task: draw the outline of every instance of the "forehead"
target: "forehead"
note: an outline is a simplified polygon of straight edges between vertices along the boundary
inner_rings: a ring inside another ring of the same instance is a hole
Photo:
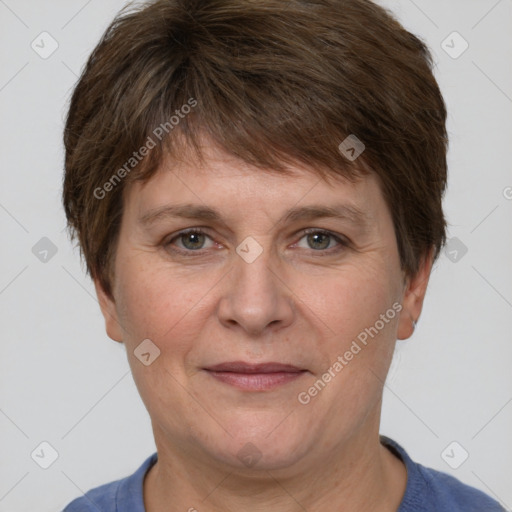
[[[299,206],[323,205],[327,208],[341,205],[344,214],[354,219],[358,216],[367,221],[374,219],[378,209],[383,203],[378,176],[374,173],[365,174],[352,181],[331,172],[326,180],[313,168],[299,164],[286,166],[286,173],[273,169],[264,169],[253,166],[211,145],[204,148],[202,161],[193,156],[176,160],[165,156],[155,174],[145,183],[135,182],[130,185],[125,197],[125,212],[136,219],[147,221],[169,206],[177,205],[184,217],[195,209],[195,213],[202,209],[202,218],[214,220],[217,211],[236,217],[245,211],[277,218],[284,212],[292,213],[297,219]]]

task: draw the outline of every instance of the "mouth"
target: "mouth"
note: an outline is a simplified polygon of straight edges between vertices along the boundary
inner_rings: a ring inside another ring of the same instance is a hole
[[[247,363],[240,361],[222,363],[211,367],[203,368],[209,375],[218,381],[231,386],[248,391],[263,391],[270,390],[294,381],[307,373],[307,370],[287,364],[273,362],[257,364]]]

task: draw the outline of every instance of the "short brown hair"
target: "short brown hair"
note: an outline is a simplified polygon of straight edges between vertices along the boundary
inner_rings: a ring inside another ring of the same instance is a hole
[[[410,276],[418,270],[421,259],[432,249],[436,259],[446,239],[442,201],[447,179],[446,107],[433,73],[432,56],[423,41],[403,28],[390,12],[368,0],[157,0],[131,11],[121,12],[108,28],[91,55],[73,92],[64,132],[65,160],[63,199],[71,239],[77,238],[90,275],[98,278],[106,293],[112,297],[113,264],[123,207],[123,191],[133,180],[147,181],[155,172],[165,152],[177,157],[179,149],[192,148],[201,159],[198,139],[202,133],[224,150],[262,169],[286,173],[286,163],[303,163],[321,176],[338,175],[353,179],[364,174],[363,166],[377,174],[393,219],[402,269]],[[365,144],[365,151],[354,161],[338,149],[339,143],[352,134]],[[148,144],[150,137],[155,144],[142,158],[138,150]],[[165,137],[154,137],[156,127],[165,127]],[[181,112],[178,124],[170,121]]]

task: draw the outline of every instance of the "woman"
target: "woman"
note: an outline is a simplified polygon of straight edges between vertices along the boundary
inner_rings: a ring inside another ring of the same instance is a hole
[[[397,442],[379,434],[382,393],[396,340],[410,337],[420,316],[430,271],[446,239],[442,200],[446,184],[446,107],[433,74],[430,52],[420,40],[405,30],[388,12],[367,0],[194,2],[159,0],[115,19],[94,51],[74,91],[65,130],[66,164],[63,198],[71,233],[78,240],[96,288],[109,337],[125,345],[134,379],[151,419],[157,449],[132,476],[92,490],[66,507],[66,512],[93,510],[128,512],[258,510],[329,510],[398,512],[503,510],[495,500],[447,475],[415,463]]]

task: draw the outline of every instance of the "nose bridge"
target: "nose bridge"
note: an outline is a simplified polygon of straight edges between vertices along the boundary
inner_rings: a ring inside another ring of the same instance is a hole
[[[293,312],[289,294],[286,287],[276,275],[278,271],[276,259],[270,248],[263,248],[260,244],[256,245],[254,240],[249,240],[241,243],[234,258],[232,263],[234,267],[219,308],[219,316],[222,323],[232,325],[237,324],[245,330],[254,334],[262,332],[270,324],[283,326],[292,320]]]
[[[273,259],[269,249],[260,253],[254,260],[246,260],[242,255],[235,259],[234,263],[235,267],[234,276],[234,291],[241,298],[256,296],[251,302],[256,302],[257,298],[267,299],[267,301],[274,296],[275,292],[275,264],[272,260]],[[274,263],[274,269],[271,268]]]

